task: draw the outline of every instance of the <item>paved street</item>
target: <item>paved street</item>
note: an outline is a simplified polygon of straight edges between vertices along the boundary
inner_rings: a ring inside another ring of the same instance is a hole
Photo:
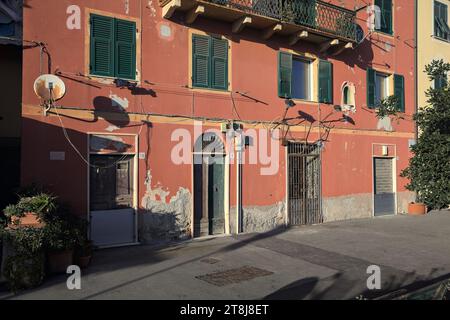
[[[352,299],[360,295],[372,297],[413,284],[424,284],[426,280],[450,279],[450,211],[431,213],[424,217],[401,216],[330,223],[321,225],[277,230],[269,233],[243,235],[236,238],[226,237],[200,239],[157,248],[148,246],[109,249],[96,252],[92,266],[82,274],[82,290],[70,291],[65,287],[66,275],[49,278],[40,288],[14,296],[4,291],[0,292],[0,298],[7,299],[230,299]],[[382,290],[368,292],[366,287],[367,267],[374,264],[381,267]]]

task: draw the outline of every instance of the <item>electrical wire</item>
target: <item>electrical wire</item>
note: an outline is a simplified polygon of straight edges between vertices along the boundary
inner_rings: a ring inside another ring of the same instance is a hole
[[[57,109],[59,109],[57,107],[53,106],[53,107],[61,125],[64,136],[67,141],[72,148],[75,152],[82,160],[82,161],[90,167],[96,169],[106,169],[111,168],[117,166],[118,163],[126,159],[129,155],[124,155],[118,160],[110,165],[106,166],[99,166],[91,164],[82,154],[74,144],[71,140],[67,131],[67,130],[64,125],[61,117]]]

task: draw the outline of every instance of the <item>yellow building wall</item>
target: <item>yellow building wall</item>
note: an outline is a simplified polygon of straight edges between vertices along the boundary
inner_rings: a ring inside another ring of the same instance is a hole
[[[418,8],[417,27],[418,31],[417,35],[418,55],[417,69],[418,83],[418,107],[420,108],[427,105],[427,99],[424,92],[433,85],[424,71],[426,65],[430,63],[433,59],[442,59],[446,62],[450,62],[450,41],[443,40],[435,37],[434,34],[434,4],[435,0],[418,0]],[[450,0],[438,0],[438,2],[448,5],[448,17],[450,17]]]

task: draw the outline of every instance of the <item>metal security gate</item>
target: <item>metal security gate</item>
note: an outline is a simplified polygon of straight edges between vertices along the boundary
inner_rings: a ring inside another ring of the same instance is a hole
[[[393,159],[389,158],[374,158],[374,216],[394,215],[396,210],[395,209],[395,197],[393,175]]]
[[[314,144],[296,143],[289,143],[288,148],[288,224],[292,225],[306,225],[322,223],[323,221],[321,209],[321,162],[319,146]]]

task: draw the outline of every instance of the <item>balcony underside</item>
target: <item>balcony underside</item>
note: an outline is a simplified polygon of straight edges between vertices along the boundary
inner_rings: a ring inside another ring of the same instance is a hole
[[[356,41],[350,36],[345,36],[303,24],[298,24],[284,21],[267,15],[263,15],[243,9],[233,7],[229,4],[225,5],[223,4],[211,3],[215,0],[165,0],[160,4],[163,8],[163,16],[168,19],[176,12],[183,12],[187,24],[193,24],[197,17],[203,17],[211,19],[230,23],[233,32],[238,33],[247,28],[259,30],[263,39],[268,39],[276,34],[285,37],[287,42],[292,46],[299,41],[305,41],[318,44],[321,52],[327,52],[333,55],[339,54],[346,49],[351,49]]]

